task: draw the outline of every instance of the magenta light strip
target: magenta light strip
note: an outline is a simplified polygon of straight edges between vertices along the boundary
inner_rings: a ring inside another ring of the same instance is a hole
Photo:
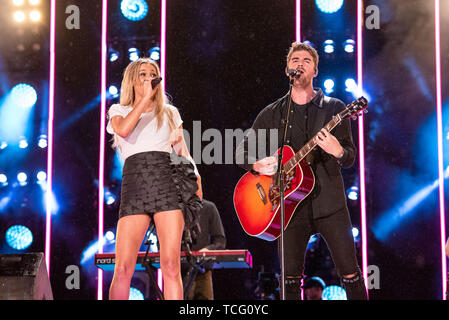
[[[442,299],[446,301],[447,283],[447,265],[445,249],[446,236],[445,227],[445,213],[444,190],[444,176],[443,153],[443,136],[442,113],[442,99],[441,66],[441,45],[440,22],[440,0],[435,0],[435,46],[436,74],[436,91],[437,125],[438,153],[438,163],[439,185],[439,204],[440,222],[441,248],[442,294]]]
[[[50,266],[51,244],[51,231],[52,199],[52,183],[53,175],[52,177],[53,157],[53,132],[55,87],[55,47],[56,25],[56,0],[51,0],[50,19],[50,53],[49,88],[48,126],[48,130],[47,159],[47,183],[46,196],[46,216],[45,239],[45,258],[48,275],[50,276]]]
[[[161,46],[160,59],[161,63],[160,64],[162,81],[165,83],[166,67],[166,8],[167,4],[166,0],[161,0],[161,28],[160,32],[161,32],[160,36],[161,40]]]
[[[161,73],[163,88],[165,88],[166,65],[166,34],[167,2],[166,0],[161,0],[161,17],[160,38],[161,42],[160,63]],[[161,269],[157,269],[157,282],[159,287],[163,292],[163,281]]]
[[[301,0],[296,0],[295,3],[295,36],[296,42],[300,42],[301,40]],[[301,299],[304,300],[304,291],[301,285],[301,291],[300,296],[301,294]]]
[[[361,235],[362,257],[362,271],[368,295],[368,266],[367,243],[367,232],[366,209],[366,196],[365,173],[365,161],[364,138],[364,118],[362,114],[358,118],[359,148],[359,165],[360,187],[360,203],[361,225]],[[358,95],[361,96],[363,91],[363,29],[364,23],[363,19],[364,15],[363,4],[363,0],[358,0],[357,3],[357,71]]]
[[[98,201],[98,253],[103,253],[104,235],[104,174],[105,152],[105,137],[106,115],[106,90],[107,82],[106,84],[107,42],[107,15],[108,1],[106,0],[102,0],[102,25],[101,48],[101,106],[100,141],[99,156]],[[98,283],[97,288],[97,300],[103,300],[103,272],[101,268],[98,268],[98,275],[97,279]]]
[[[301,0],[296,0],[295,15],[295,22],[296,20],[295,26],[296,42],[300,42],[301,40]]]

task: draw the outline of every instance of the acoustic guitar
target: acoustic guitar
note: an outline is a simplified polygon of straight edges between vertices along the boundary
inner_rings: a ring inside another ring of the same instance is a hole
[[[277,176],[255,175],[249,172],[241,177],[235,188],[233,197],[234,207],[241,225],[244,230],[248,235],[271,241],[277,239],[280,235],[280,226],[281,222],[280,211],[280,194],[279,186],[273,182]],[[310,166],[304,160],[307,155],[316,147],[317,135],[316,135],[297,152],[289,146],[282,147],[282,160],[284,173],[284,186],[285,190],[284,197],[284,231],[288,225],[298,205],[310,194],[314,187],[315,183],[315,179],[314,174]],[[368,107],[368,101],[363,97],[360,98],[350,104],[342,111],[333,117],[324,127],[329,133],[344,120],[352,117],[354,119]],[[275,154],[280,155],[281,149]]]

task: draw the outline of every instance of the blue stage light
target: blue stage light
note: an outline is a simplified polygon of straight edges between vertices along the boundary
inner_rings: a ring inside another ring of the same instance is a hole
[[[353,200],[353,201],[358,200],[359,192],[359,190],[357,186],[353,186],[347,190],[347,193],[348,199]]]
[[[0,150],[1,150],[5,149],[8,145],[9,144],[5,141],[2,141],[0,144]]]
[[[105,201],[107,205],[112,205],[115,201],[116,199],[114,195],[109,191],[105,191],[104,198],[105,196]]]
[[[316,49],[315,44],[308,40],[303,41],[304,44],[311,46],[311,47]]]
[[[17,176],[17,179],[21,185],[26,184],[27,180],[28,177],[27,177],[26,173],[22,172],[19,172]]]
[[[323,44],[324,48],[324,52],[327,53],[333,53],[335,50],[335,45],[333,40],[325,40]]]
[[[161,60],[160,59],[160,48],[158,47],[153,47],[153,48],[149,50],[149,55],[150,59],[151,59],[155,61]]]
[[[322,297],[323,300],[347,300],[346,290],[339,286],[333,285],[329,285],[331,286],[328,286],[323,290]]]
[[[134,62],[135,61],[139,58],[139,55],[140,53],[138,49],[133,47],[128,50],[129,56],[130,61]]]
[[[324,82],[324,84],[325,92],[328,93],[328,94],[333,92],[335,90],[333,90],[335,85],[334,81],[331,79],[326,79]]]
[[[148,12],[148,5],[146,1],[144,0],[122,0],[121,5],[121,11],[124,16],[129,20],[134,21],[138,21],[142,20],[147,16]]]
[[[110,62],[114,62],[118,60],[119,58],[119,52],[113,49],[110,49],[109,52],[109,60]]]
[[[45,171],[39,171],[37,174],[37,178],[38,182],[42,183],[42,182],[46,181],[47,177],[47,175]]]
[[[142,292],[139,290],[131,286],[129,296],[129,300],[144,300],[144,296]]]
[[[349,39],[344,42],[344,50],[348,53],[353,53],[354,51],[355,45],[355,41],[351,39]]]
[[[114,241],[115,237],[115,234],[111,231],[107,231],[104,236],[105,237],[107,241],[111,242]]]
[[[352,229],[352,234],[354,238],[357,238],[359,234],[359,232],[358,228],[354,227]]]
[[[47,136],[43,134],[44,135],[40,135],[38,139],[38,146],[43,149],[44,147],[45,149],[48,145]]]
[[[37,100],[37,94],[35,89],[31,86],[27,84],[22,83],[17,85],[11,90],[11,97],[14,104],[20,107],[26,108],[30,108],[34,106]]]
[[[118,97],[119,93],[119,91],[117,87],[113,85],[111,85],[108,90],[109,93],[112,98],[114,98]]]
[[[0,185],[7,185],[7,180],[8,182],[7,176],[4,174],[0,174]]]
[[[345,82],[346,89],[344,89],[348,92],[353,92],[357,91],[357,84],[355,80],[351,78],[348,78]]]
[[[33,240],[33,236],[31,231],[27,227],[20,225],[15,225],[11,227],[6,231],[6,241],[10,247],[11,247],[16,250],[23,250],[27,248],[32,244]]]
[[[325,13],[329,13],[329,14],[337,12],[342,7],[344,0],[316,0],[316,4],[320,11],[324,12]]]
[[[20,137],[19,144],[19,148],[24,149],[28,147],[28,143],[26,139],[27,138],[22,137],[21,139]]]

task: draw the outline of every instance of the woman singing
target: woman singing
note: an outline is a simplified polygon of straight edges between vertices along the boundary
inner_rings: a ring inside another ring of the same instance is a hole
[[[151,81],[160,76],[159,66],[150,59],[142,58],[129,64],[124,73],[121,89],[120,104],[112,105],[108,112],[109,123],[106,130],[114,136],[114,145],[119,148],[124,163],[120,205],[116,239],[116,258],[114,274],[109,293],[109,299],[128,299],[131,279],[134,272],[138,252],[150,223],[155,222],[160,250],[160,262],[164,283],[164,298],[182,300],[183,290],[180,269],[180,251],[184,226],[191,222],[194,210],[186,210],[186,203],[182,199],[195,199],[198,204],[202,196],[201,181],[192,158],[189,154],[182,133],[182,121],[178,110],[173,106],[169,105],[161,83],[153,87]],[[190,176],[173,159],[172,149],[179,155],[189,160]]]

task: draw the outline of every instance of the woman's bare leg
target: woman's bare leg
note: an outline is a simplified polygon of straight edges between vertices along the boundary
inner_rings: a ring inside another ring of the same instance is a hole
[[[156,213],[154,216],[160,248],[160,261],[162,274],[164,282],[164,298],[167,300],[183,300],[183,288],[181,274],[181,266],[180,259],[181,243],[184,226],[184,219],[181,210],[174,210],[172,211],[168,211]]]
[[[115,251],[116,257],[114,273],[110,288],[109,295],[109,300],[127,300],[129,297],[129,292],[131,280],[134,273],[138,251],[141,245],[151,219],[148,215],[144,214],[138,215],[131,215],[120,218],[118,222],[116,238],[116,247]]]

